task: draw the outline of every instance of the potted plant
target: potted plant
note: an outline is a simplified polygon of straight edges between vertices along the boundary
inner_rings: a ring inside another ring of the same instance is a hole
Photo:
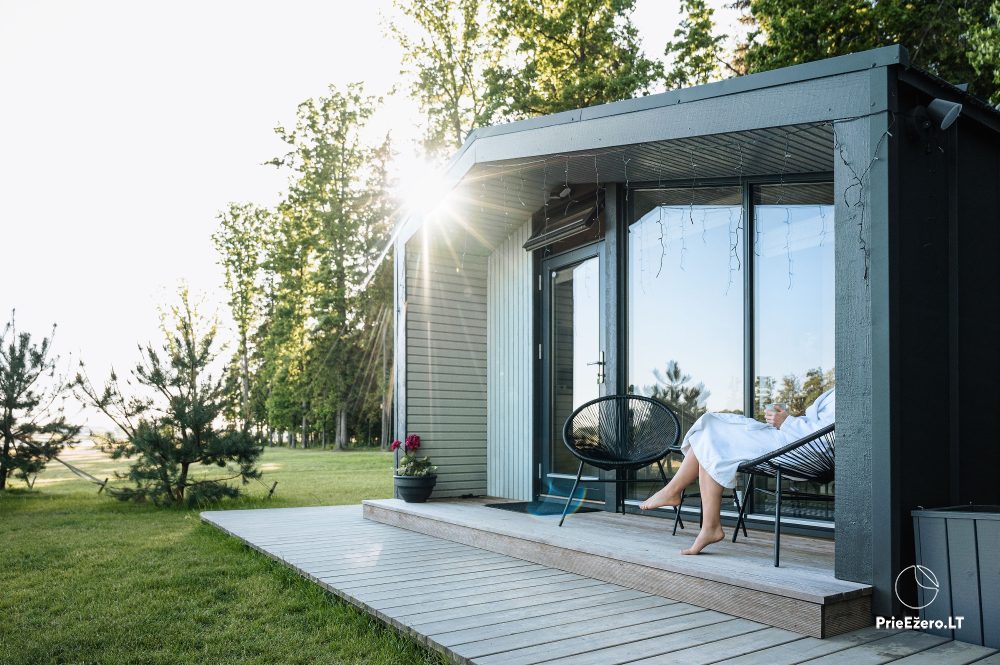
[[[398,496],[407,502],[425,502],[430,495],[436,483],[436,476],[437,467],[431,464],[428,457],[417,457],[415,453],[421,446],[420,436],[411,433],[403,443],[398,440],[393,441],[391,448],[394,452],[402,447],[404,453],[395,471],[394,484]]]

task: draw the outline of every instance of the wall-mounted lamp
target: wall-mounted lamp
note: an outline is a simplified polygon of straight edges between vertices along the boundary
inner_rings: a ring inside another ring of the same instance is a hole
[[[927,108],[927,113],[935,122],[939,124],[941,130],[947,130],[958,118],[963,108],[962,104],[936,98],[930,102]]]

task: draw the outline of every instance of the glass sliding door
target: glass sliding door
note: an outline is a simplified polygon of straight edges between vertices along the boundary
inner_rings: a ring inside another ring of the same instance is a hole
[[[627,377],[629,391],[663,400],[679,417],[683,433],[706,411],[744,412],[744,254],[742,192],[740,187],[707,187],[701,188],[633,190],[633,221],[628,230]],[[642,500],[662,484],[655,464],[637,473],[635,482],[628,485],[627,499]]]
[[[794,415],[800,415],[823,392],[833,386],[835,361],[834,292],[835,285],[833,188],[831,183],[764,185],[755,188],[753,218],[753,318],[754,416],[763,421],[766,404],[781,403]],[[794,517],[833,520],[833,503],[818,501],[783,503],[783,513]],[[772,499],[761,493],[755,493],[754,512],[773,513]],[[804,491],[832,495],[832,487],[801,484]]]

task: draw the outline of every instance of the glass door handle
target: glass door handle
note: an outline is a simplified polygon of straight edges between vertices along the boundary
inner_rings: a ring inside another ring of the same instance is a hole
[[[605,357],[605,353],[601,350],[599,360],[587,363],[587,366],[598,366],[597,381],[598,384],[603,384],[606,378],[605,369],[606,364]]]

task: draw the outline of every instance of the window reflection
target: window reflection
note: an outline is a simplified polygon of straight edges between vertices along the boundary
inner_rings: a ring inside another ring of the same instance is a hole
[[[763,421],[766,405],[773,403],[783,404],[793,415],[800,415],[823,392],[833,386],[835,365],[833,189],[830,183],[817,184],[771,185],[756,188],[754,200],[754,416]],[[792,516],[833,519],[833,503],[815,502],[789,502],[783,506],[783,513]],[[772,500],[756,492],[755,511],[773,512]],[[832,495],[832,486],[800,483],[802,491]]]
[[[630,226],[628,240],[628,380],[632,392],[661,399],[679,416],[683,436],[697,418],[708,410],[742,413],[744,401],[743,372],[744,343],[743,254],[741,190],[737,187],[646,190],[634,191],[636,222]],[[655,465],[637,473],[638,482],[631,484],[629,498],[644,499],[659,482]]]

